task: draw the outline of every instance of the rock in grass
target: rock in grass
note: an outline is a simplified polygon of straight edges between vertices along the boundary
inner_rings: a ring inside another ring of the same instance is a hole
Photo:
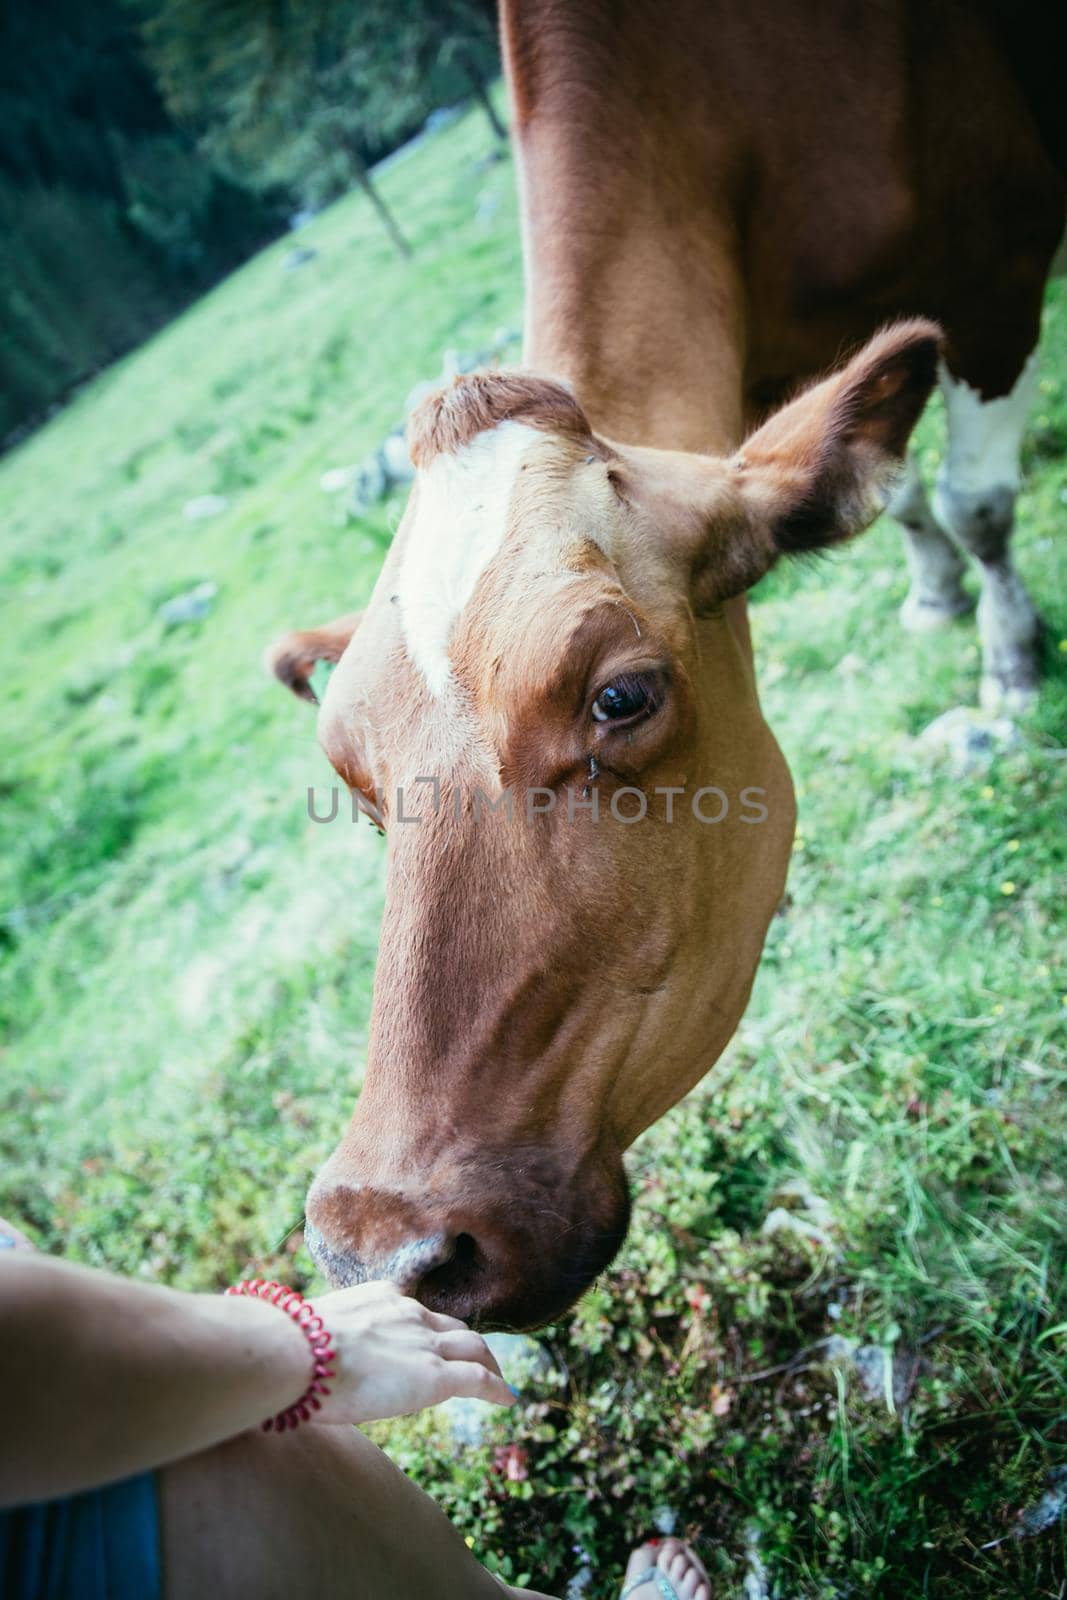
[[[1017,1537],[1030,1537],[1046,1531],[1067,1514],[1067,1464],[1051,1469],[1046,1478],[1047,1488],[1037,1501],[1020,1514]]]
[[[520,1334],[491,1333],[486,1336],[486,1342],[496,1359],[506,1381],[520,1390],[520,1405],[522,1392],[534,1378],[543,1378],[553,1370],[553,1363],[546,1348],[533,1338]],[[453,1442],[457,1449],[475,1446],[482,1442],[491,1414],[483,1402],[462,1397],[454,1397],[443,1404],[442,1408],[447,1415]]]
[[[282,266],[285,271],[293,271],[317,259],[319,252],[315,247],[301,246],[294,248],[287,253],[283,260]]]
[[[357,469],[353,477],[349,510],[353,516],[362,516],[372,506],[384,497],[388,488],[388,478],[379,450],[372,453]]]
[[[915,742],[924,753],[946,759],[954,772],[964,775],[987,768],[998,754],[1018,747],[1022,741],[1018,726],[1009,718],[992,716],[974,708],[959,706],[944,712],[925,728]]]
[[[211,581],[204,581],[192,589],[163,603],[158,609],[158,616],[168,627],[200,622],[210,615],[219,586]]]
[[[323,491],[332,494],[350,490],[348,512],[352,517],[361,517],[388,494],[409,484],[414,478],[414,468],[408,452],[405,423],[400,423],[388,434],[380,445],[356,466],[330,468],[322,474],[319,481]],[[443,353],[441,373],[438,378],[421,382],[410,391],[405,402],[405,416],[409,416],[420,402],[439,388],[442,383],[486,365],[498,365],[510,346],[518,342],[519,334],[514,329],[500,328],[495,334],[488,350],[465,352],[450,348]]]
[[[853,1374],[865,1399],[874,1403],[886,1403],[891,1391],[893,1406],[899,1411],[909,1402],[922,1367],[922,1359],[917,1351],[898,1345],[893,1347],[870,1344],[861,1345],[856,1341],[835,1334],[826,1342],[825,1353],[828,1361],[841,1364]]]
[[[414,468],[408,453],[404,429],[398,428],[388,435],[381,445],[356,470],[352,477],[352,491],[349,509],[354,516],[361,516],[374,504],[390,492],[411,482],[414,477]]]
[[[404,428],[398,428],[388,435],[380,448],[379,454],[383,467],[393,486],[403,484],[413,480],[415,470],[409,455]]]
[[[771,1592],[767,1570],[762,1560],[761,1551],[762,1534],[758,1522],[752,1521],[746,1525],[744,1535],[746,1571],[742,1592],[745,1600],[770,1600]]]
[[[1067,1516],[1067,1465],[1060,1465],[1050,1470],[1045,1478],[1046,1488],[1038,1499],[1019,1513],[1014,1528],[1008,1533],[986,1542],[979,1547],[983,1550],[995,1549],[1010,1538],[1020,1539],[1033,1537],[1046,1532]]]
[[[218,494],[206,494],[189,499],[183,506],[183,514],[186,520],[193,521],[207,520],[221,514],[228,509],[229,501],[226,496]]]

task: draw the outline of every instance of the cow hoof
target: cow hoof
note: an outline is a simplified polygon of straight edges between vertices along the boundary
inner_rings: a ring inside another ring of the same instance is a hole
[[[983,710],[994,715],[1018,716],[1029,711],[1037,701],[1039,690],[1036,681],[1021,682],[1017,679],[1008,682],[999,674],[985,673],[981,681],[980,692],[980,705]]]
[[[911,633],[924,633],[942,630],[973,610],[975,602],[963,589],[952,595],[940,596],[910,592],[902,605],[900,616],[902,628]]]
[[[979,629],[983,642],[983,673],[979,701],[985,710],[1010,713],[1024,712],[1034,704],[1039,690],[1038,643],[1042,625],[1016,578],[1022,601],[1005,625],[1004,613],[988,604],[989,596],[984,592],[979,612]]]

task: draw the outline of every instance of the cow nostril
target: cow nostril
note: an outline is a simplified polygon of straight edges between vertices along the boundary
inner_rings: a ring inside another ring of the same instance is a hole
[[[460,1233],[455,1240],[452,1261],[453,1265],[460,1269],[470,1267],[476,1262],[478,1255],[478,1248],[473,1237],[467,1233]]]
[[[459,1233],[451,1242],[451,1248],[447,1257],[440,1261],[423,1276],[423,1283],[432,1285],[434,1281],[447,1278],[450,1284],[467,1279],[478,1264],[480,1252],[474,1238],[468,1233]]]
[[[451,1296],[469,1286],[478,1274],[481,1263],[481,1253],[475,1240],[469,1233],[460,1233],[453,1239],[450,1255],[424,1274],[419,1285],[420,1298],[427,1297]]]

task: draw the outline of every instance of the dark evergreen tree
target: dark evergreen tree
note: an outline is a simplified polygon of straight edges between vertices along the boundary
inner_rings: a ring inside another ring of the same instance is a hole
[[[494,21],[474,0],[255,0],[147,0],[152,7],[144,37],[169,109],[183,124],[197,131],[203,148],[223,172],[264,188],[285,187],[300,203],[318,205],[355,183],[366,192],[399,250],[406,254],[410,248],[372,180],[370,163],[417,129],[434,107],[475,94],[490,116],[496,135],[505,136],[486,87],[499,67]]]
[[[283,223],[278,212],[212,169],[190,138],[170,119],[142,53],[136,17],[118,0],[49,0],[47,7],[12,0],[0,10],[0,437],[41,411],[66,391],[147,336],[178,309],[269,238]]]
[[[493,0],[47,0],[9,0],[0,10],[0,439],[139,341],[282,227],[286,207],[323,204],[354,184],[364,189],[400,251],[410,248],[371,176],[372,164],[421,126],[431,109],[475,95],[503,138],[487,88],[499,67]]]

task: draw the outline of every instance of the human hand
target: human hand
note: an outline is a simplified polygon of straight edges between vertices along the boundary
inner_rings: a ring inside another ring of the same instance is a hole
[[[330,1423],[360,1423],[415,1412],[458,1395],[510,1406],[515,1398],[483,1338],[458,1319],[431,1311],[387,1282],[377,1281],[315,1297],[314,1305],[332,1336],[337,1356],[333,1364],[336,1374],[314,1420]]]

